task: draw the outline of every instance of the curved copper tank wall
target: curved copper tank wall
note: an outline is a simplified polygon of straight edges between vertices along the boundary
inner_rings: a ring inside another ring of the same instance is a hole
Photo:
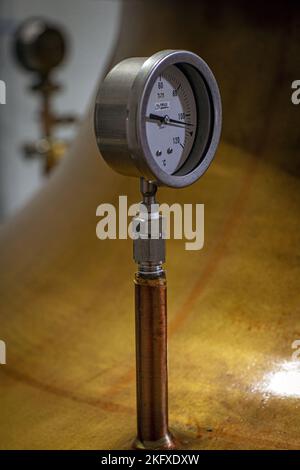
[[[300,448],[299,367],[291,359],[293,341],[300,338],[300,256],[299,251],[300,209],[299,109],[290,102],[290,88],[300,56],[299,22],[289,2],[267,8],[260,2],[214,2],[125,1],[122,27],[111,64],[129,56],[145,56],[166,48],[190,49],[203,57],[212,68],[220,85],[224,111],[223,139],[214,163],[200,182],[181,191],[160,188],[158,201],[201,202],[205,204],[205,248],[198,252],[185,251],[182,240],[168,241],[167,270],[168,274],[170,425],[188,437],[190,449],[227,448]],[[98,155],[92,129],[92,113],[90,109],[69,154],[41,192],[18,214],[1,228],[0,337],[8,344],[8,364],[0,368],[0,448],[126,448],[135,434],[134,333],[133,276],[132,248],[130,240],[100,242],[95,236],[96,206],[102,202],[117,202],[118,194],[128,194],[130,204],[139,200],[138,183],[114,174]]]

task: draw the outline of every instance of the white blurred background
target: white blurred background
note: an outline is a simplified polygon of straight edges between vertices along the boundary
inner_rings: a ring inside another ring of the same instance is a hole
[[[117,38],[122,0],[0,0],[0,79],[6,82],[6,105],[0,105],[0,222],[2,222],[25,204],[28,199],[39,189],[45,180],[42,170],[42,162],[39,158],[26,159],[22,153],[22,144],[27,141],[34,140],[39,137],[39,126],[37,118],[40,99],[28,90],[32,82],[32,76],[17,65],[12,53],[13,34],[21,22],[32,16],[40,16],[64,27],[68,39],[69,51],[67,58],[54,74],[56,81],[63,85],[63,90],[56,94],[54,100],[55,111],[59,113],[74,113],[82,117],[96,85],[104,70]],[[77,127],[71,127],[68,131],[72,138]]]

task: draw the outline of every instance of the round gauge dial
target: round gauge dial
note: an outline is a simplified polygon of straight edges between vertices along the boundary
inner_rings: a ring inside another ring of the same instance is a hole
[[[177,50],[168,50],[159,52],[149,57],[138,57],[128,58],[115,65],[105,78],[101,85],[96,99],[95,112],[95,132],[99,148],[103,157],[112,168],[121,174],[143,178],[161,185],[178,188],[188,186],[200,178],[214,158],[221,133],[221,101],[217,83],[207,64],[193,52]]]
[[[149,148],[153,157],[162,170],[169,174],[173,174],[181,167],[188,157],[194,142],[196,130],[197,118],[197,111],[194,93],[188,80],[182,71],[176,65],[171,65],[164,70],[156,79],[150,93],[146,109],[146,136]]]

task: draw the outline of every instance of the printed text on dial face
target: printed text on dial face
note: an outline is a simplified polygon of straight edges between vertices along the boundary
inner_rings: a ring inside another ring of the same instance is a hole
[[[196,131],[197,115],[196,104],[193,91],[188,80],[182,71],[177,67],[173,65],[166,68],[161,75],[157,77],[150,94],[146,110],[146,134],[149,147],[153,157],[159,166],[168,174],[172,174],[180,168],[188,157],[193,145]],[[165,121],[159,119],[159,117],[166,118]],[[154,114],[154,119],[149,116]]]

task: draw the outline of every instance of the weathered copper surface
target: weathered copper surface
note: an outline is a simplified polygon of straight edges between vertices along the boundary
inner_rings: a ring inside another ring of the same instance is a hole
[[[136,370],[137,392],[137,438],[133,446],[144,448],[173,448],[174,444],[168,428],[168,382],[167,359],[167,289],[166,280],[164,275],[154,278],[145,278],[137,273],[135,279],[135,301],[136,323]]]

